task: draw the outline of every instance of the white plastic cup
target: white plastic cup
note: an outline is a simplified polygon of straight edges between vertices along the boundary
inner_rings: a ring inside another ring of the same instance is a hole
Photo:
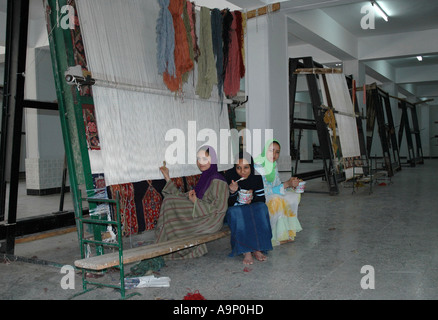
[[[238,202],[241,204],[246,204],[250,201],[252,197],[252,193],[250,191],[241,189],[238,193]]]
[[[305,181],[301,181],[297,187],[295,188],[295,192],[298,193],[304,193],[305,187],[306,187],[306,183]]]

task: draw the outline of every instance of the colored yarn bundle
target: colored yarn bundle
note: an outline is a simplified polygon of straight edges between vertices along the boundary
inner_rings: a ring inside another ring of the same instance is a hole
[[[213,51],[216,58],[216,65],[218,85],[217,84],[218,89],[218,93],[221,101],[223,100],[223,85],[224,81],[223,72],[223,65],[224,61],[223,52],[222,31],[222,27],[223,21],[222,15],[219,9],[213,9],[211,13],[212,36],[213,46]]]
[[[200,294],[199,291],[195,291],[194,293],[189,293],[185,296],[183,300],[206,300],[205,297]]]
[[[187,1],[187,11],[189,16],[190,26],[191,37],[192,41],[192,45],[194,57],[193,57],[196,62],[197,62],[200,54],[200,50],[198,46],[198,38],[196,32],[196,17],[195,6],[189,1]]]
[[[161,9],[157,25],[157,42],[158,46],[157,55],[159,75],[163,74],[163,81],[171,92],[181,91],[183,84],[188,80],[188,72],[194,69],[194,62],[198,63],[198,76],[196,80],[195,92],[201,99],[210,99],[212,92],[213,86],[217,85],[219,99],[222,103],[224,96],[231,97],[236,96],[240,89],[240,81],[245,75],[245,64],[244,37],[246,22],[246,16],[239,11],[232,12],[228,9],[220,10],[216,8],[211,10],[205,7],[200,7],[199,44],[196,29],[197,25],[196,20],[195,3],[188,0],[159,0]],[[172,42],[171,37],[172,33],[174,37]],[[173,28],[173,33],[169,30]]]
[[[243,29],[244,21],[243,23],[244,18],[241,12],[239,11],[235,11],[236,26],[237,44],[238,42],[239,52],[238,51],[240,65],[239,69],[240,73],[239,75],[241,79],[244,77],[246,72],[245,68],[244,57],[244,33]]]
[[[174,76],[164,71],[163,78],[165,83],[171,92],[175,92],[182,89],[183,79],[183,75],[194,68],[193,62],[190,58],[186,29],[182,18],[184,6],[184,2],[179,0],[170,0],[169,10],[172,15],[175,32],[175,49],[174,53],[175,61],[176,73]]]
[[[175,69],[174,53],[175,47],[175,39],[173,21],[172,16],[168,8],[170,0],[159,0],[160,10],[156,28],[157,36],[157,57],[158,71],[160,75],[166,72],[171,75],[175,75],[176,70]]]
[[[241,45],[239,40],[237,31],[238,25],[238,15],[240,18],[240,23],[242,17],[235,12],[232,12],[231,14],[233,18],[229,34],[230,38],[230,42],[228,52],[228,60],[226,63],[225,75],[224,84],[224,91],[225,95],[232,97],[237,95],[237,94],[240,89],[241,70],[242,66]],[[241,23],[239,24],[241,27]],[[243,72],[244,75],[244,69]]]
[[[163,267],[165,266],[165,262],[163,258],[164,257],[155,257],[157,258],[153,258],[141,261],[136,265],[130,268],[130,275],[135,276],[144,276],[151,272],[158,271]]]
[[[205,7],[201,7],[200,28],[200,41],[199,45],[201,52],[199,59],[198,66],[198,81],[196,89],[196,94],[205,99],[209,99],[211,96],[211,92],[214,85],[217,84],[217,80],[216,67],[214,58],[212,38],[211,17],[209,9]]]
[[[231,43],[231,27],[233,20],[233,16],[231,12],[227,9],[226,9],[222,11],[223,17],[223,28],[222,32],[223,50],[223,76],[225,79],[225,74],[229,59],[228,59],[230,43]]]

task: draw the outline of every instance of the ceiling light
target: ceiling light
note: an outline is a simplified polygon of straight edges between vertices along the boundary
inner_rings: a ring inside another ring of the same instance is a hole
[[[375,11],[387,22],[388,20],[388,15],[386,13],[380,6],[376,1],[371,1],[371,3]]]
[[[417,56],[418,61],[422,61],[423,59],[423,57],[421,56]]]

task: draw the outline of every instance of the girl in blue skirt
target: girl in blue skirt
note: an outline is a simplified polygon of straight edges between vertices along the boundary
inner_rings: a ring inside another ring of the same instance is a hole
[[[252,156],[245,152],[240,152],[238,160],[233,168],[227,171],[225,175],[229,186],[230,194],[228,203],[229,207],[226,216],[226,220],[230,228],[231,234],[231,242],[232,252],[229,256],[244,255],[243,264],[250,265],[254,263],[253,257],[259,261],[264,261],[268,258],[262,253],[273,249],[271,241],[272,235],[268,208],[265,203],[264,186],[263,181],[261,176],[255,174],[254,163]]]

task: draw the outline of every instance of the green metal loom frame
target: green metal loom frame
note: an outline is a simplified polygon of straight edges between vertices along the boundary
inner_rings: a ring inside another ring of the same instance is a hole
[[[120,214],[119,194],[116,200],[95,198],[95,191],[90,192],[87,190],[94,190],[93,180],[86,138],[86,133],[83,116],[83,104],[94,105],[93,97],[81,96],[77,88],[67,83],[65,73],[69,67],[75,66],[73,40],[70,28],[63,29],[59,22],[61,18],[60,9],[64,6],[73,4],[71,0],[46,0],[46,19],[51,56],[62,131],[67,163],[78,235],[81,257],[85,258],[84,245],[96,244],[96,255],[104,255],[104,246],[112,246],[119,250],[120,286],[99,283],[86,280],[87,269],[82,271],[83,292],[78,295],[91,291],[87,285],[104,286],[119,289],[123,299],[126,297],[124,283],[123,250]],[[116,206],[116,221],[107,221],[106,217],[99,217],[84,218],[82,204],[83,200],[88,202],[90,211],[95,209],[99,203],[108,203]],[[110,244],[102,241],[102,232],[107,225],[113,225],[117,227],[118,233],[118,242]],[[90,225],[94,240],[84,239],[84,225]],[[80,186],[85,186],[87,197],[82,199]]]

